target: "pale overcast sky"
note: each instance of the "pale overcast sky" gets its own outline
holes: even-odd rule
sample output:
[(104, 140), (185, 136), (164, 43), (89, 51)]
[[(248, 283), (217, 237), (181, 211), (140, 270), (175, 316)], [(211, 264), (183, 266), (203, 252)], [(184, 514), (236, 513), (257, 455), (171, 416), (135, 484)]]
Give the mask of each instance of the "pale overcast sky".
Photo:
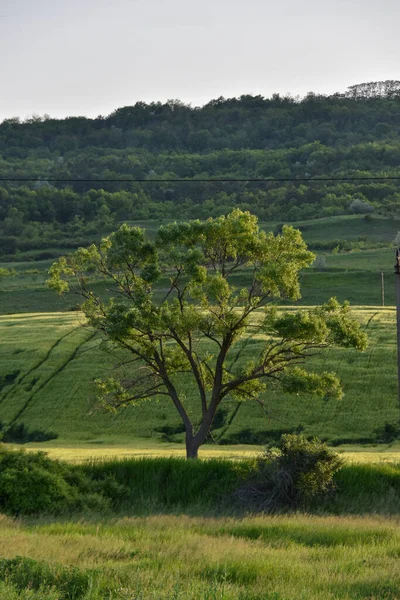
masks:
[(108, 114), (117, 107), (131, 105), (140, 100), (148, 102), (176, 98), (199, 106), (218, 96), (232, 97), (247, 93), (268, 96), (275, 92), (303, 95), (310, 90), (323, 93), (343, 91), (351, 84), (384, 79), (400, 79), (400, 1), (394, 0), (200, 0), (0, 0), (0, 118), (49, 114), (55, 116)]

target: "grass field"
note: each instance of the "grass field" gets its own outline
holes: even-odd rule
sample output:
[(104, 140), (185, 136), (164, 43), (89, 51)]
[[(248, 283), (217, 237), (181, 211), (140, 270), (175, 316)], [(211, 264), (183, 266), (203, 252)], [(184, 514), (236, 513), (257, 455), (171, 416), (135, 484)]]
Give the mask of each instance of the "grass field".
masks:
[[(400, 221), (356, 216), (298, 222), (305, 238), (311, 245), (334, 240), (368, 241), (370, 249), (339, 253), (317, 252), (326, 258), (323, 270), (310, 269), (301, 274), (304, 305), (324, 302), (331, 296), (350, 300), (370, 337), (369, 349), (364, 354), (336, 348), (313, 360), (315, 369), (337, 371), (346, 393), (342, 402), (327, 402), (303, 395), (272, 394), (267, 401), (268, 415), (255, 405), (243, 403), (231, 424), (230, 420), (237, 405), (228, 403), (212, 435), (223, 444), (206, 444), (199, 453), (202, 459), (250, 459), (258, 454), (261, 443), (276, 441), (283, 432), (302, 431), (307, 435), (316, 435), (334, 444), (347, 463), (336, 479), (341, 496), (316, 510), (337, 516), (295, 515), (233, 517), (219, 515), (205, 502), (217, 485), (220, 495), (232, 469), (244, 462), (214, 461), (221, 477), (202, 484), (198, 507), (189, 496), (196, 486), (194, 475), (186, 482), (188, 464), (179, 460), (162, 474), (154, 457), (184, 456), (180, 423), (169, 401), (152, 402), (112, 415), (96, 411), (93, 379), (111, 374), (116, 359), (103, 352), (99, 338), (86, 327), (73, 299), (61, 300), (44, 285), (51, 261), (16, 261), (0, 265), (17, 271), (17, 275), (0, 281), (0, 423), (21, 427), (26, 439), (51, 439), (25, 444), (28, 450), (42, 449), (54, 457), (86, 465), (78, 468), (116, 471), (118, 481), (130, 484), (132, 508), (122, 516), (93, 515), (15, 519), (0, 516), (0, 600), (398, 600), (400, 596), (400, 530), (399, 525), (400, 443), (376, 444), (376, 431), (387, 423), (398, 424), (395, 323), (393, 265), (393, 251), (389, 246), (400, 227)], [(196, 395), (187, 381), (182, 381), (189, 411), (196, 412)], [(387, 308), (381, 308), (381, 271), (385, 274)], [(159, 222), (141, 222), (153, 236)], [(268, 223), (263, 227), (273, 230), (278, 223)], [(197, 470), (212, 464), (200, 461)]]
[[(384, 518), (314, 517), (298, 515), (290, 517), (198, 518), (165, 516), (108, 520), (84, 520), (77, 521), (43, 520), (20, 521), (2, 518), (0, 522), (2, 567), (8, 582), (0, 584), (0, 599), (5, 600), (20, 598), (35, 600), (54, 600), (67, 597), (76, 600), (285, 600), (397, 600), (400, 596), (400, 572), (398, 568), (400, 535), (397, 519)], [(53, 584), (53, 589), (34, 590), (47, 581)], [(31, 582), (31, 590), (17, 593), (27, 580)], [(19, 555), (33, 560), (14, 560)], [(66, 590), (70, 592), (69, 596), (60, 594)]]
[[(359, 215), (324, 218), (293, 223), (294, 227), (300, 227), (306, 241), (312, 246), (320, 242), (326, 243), (340, 240), (356, 242), (364, 239), (372, 249), (333, 254), (317, 250), (325, 257), (326, 267), (322, 272), (311, 268), (302, 273), (302, 304), (309, 305), (325, 302), (330, 296), (336, 296), (341, 300), (349, 299), (353, 304), (374, 306), (381, 304), (381, 272), (384, 272), (386, 280), (386, 305), (393, 305), (395, 301), (393, 274), (394, 256), (392, 241), (400, 229), (400, 220), (376, 217), (370, 221)], [(30, 260), (20, 260), (23, 256), (12, 262), (2, 262), (0, 266), (18, 271), (16, 276), (4, 278), (0, 282), (0, 314), (8, 314), (30, 312), (43, 312), (66, 311), (76, 307), (77, 300), (72, 297), (63, 300), (46, 287), (47, 271), (54, 260), (34, 261), (35, 255), (29, 254)], [(135, 223), (146, 228), (151, 238), (155, 233), (161, 222), (157, 221), (141, 221)], [(274, 230), (277, 223), (260, 223), (266, 230)]]
[[(0, 317), (0, 358), (2, 365), (2, 383), (0, 395), (0, 421), (9, 424), (23, 423), (28, 430), (46, 434), (54, 432), (58, 435), (57, 443), (72, 442), (90, 443), (94, 449), (109, 445), (130, 445), (146, 438), (146, 443), (181, 442), (184, 437), (174, 407), (166, 400), (145, 403), (138, 407), (131, 407), (115, 415), (96, 411), (93, 380), (110, 374), (117, 357), (112, 357), (101, 349), (99, 340), (90, 329), (86, 328), (81, 313), (68, 313), (26, 314)], [(292, 396), (274, 392), (267, 399), (268, 416), (258, 405), (243, 403), (232, 423), (227, 426), (237, 404), (228, 402), (212, 435), (225, 444), (255, 444), (278, 439), (282, 432), (301, 430), (307, 435), (317, 435), (335, 444), (374, 442), (374, 431), (388, 423), (396, 423), (398, 419), (395, 350), (395, 311), (390, 309), (377, 308), (355, 309), (355, 313), (367, 328), (371, 344), (366, 352), (360, 353), (353, 350), (332, 349), (313, 360), (315, 369), (336, 371), (342, 380), (345, 396), (341, 402), (326, 402), (306, 395)], [(185, 380), (181, 382), (187, 398), (188, 410), (195, 415), (197, 404), (194, 388)], [(246, 352), (252, 353), (256, 347), (250, 344)]]
[[(44, 451), (52, 458), (63, 460), (73, 463), (82, 463), (94, 461), (150, 458), (157, 457), (178, 457), (183, 458), (187, 455), (182, 444), (176, 444), (165, 442), (153, 442), (146, 439), (136, 439), (135, 441), (118, 444), (101, 444), (97, 446), (89, 443), (58, 443), (54, 441), (42, 443), (29, 443), (25, 445), (26, 449), (34, 452), (40, 450)], [(385, 464), (396, 465), (400, 464), (400, 443), (368, 445), (347, 445), (339, 446), (335, 449), (348, 464)], [(200, 454), (200, 459), (226, 459), (239, 460), (257, 457), (260, 453), (260, 445), (243, 444), (227, 445), (212, 445), (208, 444), (202, 447)], [(12, 445), (17, 449), (17, 445)]]
[[(386, 305), (390, 306), (395, 304), (395, 285), (393, 271), (394, 260), (390, 251), (360, 251), (347, 253), (342, 255), (326, 255), (327, 267), (324, 271), (318, 271), (312, 268), (301, 273), (301, 280), (302, 298), (298, 304), (305, 305), (313, 305), (322, 303), (335, 295), (340, 301), (349, 300), (353, 305), (372, 306), (381, 305), (381, 272), (384, 272), (386, 285), (385, 295)], [(1, 284), (0, 295), (0, 314), (5, 315), (19, 313), (67, 312), (76, 310), (79, 298), (72, 295), (61, 298), (46, 286), (47, 266), (35, 275), (22, 273), (14, 278), (8, 278)], [(106, 284), (95, 284), (96, 290), (100, 291)], [(379, 267), (381, 258), (386, 261)], [(166, 285), (161, 284), (161, 288), (165, 289)]]

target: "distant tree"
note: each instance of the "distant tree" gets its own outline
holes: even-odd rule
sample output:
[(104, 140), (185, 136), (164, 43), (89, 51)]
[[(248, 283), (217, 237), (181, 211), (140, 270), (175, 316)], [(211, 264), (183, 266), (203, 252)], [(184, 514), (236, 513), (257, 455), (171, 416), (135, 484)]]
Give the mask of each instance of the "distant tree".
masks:
[(313, 266), (315, 270), (321, 271), (325, 270), (327, 267), (326, 259), (325, 256), (321, 255), (318, 255), (315, 259), (312, 266)]
[(351, 211), (352, 212), (358, 214), (365, 214), (373, 212), (374, 208), (370, 203), (361, 199), (356, 199), (351, 202), (351, 203), (349, 207)]
[[(295, 302), (300, 296), (298, 273), (314, 261), (314, 255), (308, 251), (299, 231), (285, 225), (278, 236), (259, 230), (255, 216), (237, 209), (228, 215), (212, 219), (160, 226), (155, 243), (146, 240), (144, 229), (125, 225), (100, 243), (58, 260), (51, 268), (49, 285), (60, 293), (74, 290), (85, 299), (82, 307), (89, 324), (131, 357), (131, 377), (124, 381), (108, 379), (99, 383), (103, 406), (114, 409), (155, 397), (169, 397), (177, 410), (185, 427), (187, 458), (195, 458), (208, 435), (217, 411), (227, 398), (262, 401), (261, 396), (278, 386), (289, 392), (311, 392), (326, 397), (341, 398), (341, 390), (339, 380), (331, 373), (317, 374), (304, 370), (303, 363), (315, 352), (333, 344), (364, 349), (367, 340), (357, 321), (351, 319), (348, 306), (332, 299), (325, 305), (309, 310), (279, 313), (272, 305), (273, 300), (286, 299)], [(181, 374), (192, 378), (198, 394), (198, 409), (192, 416), (179, 387)], [(95, 275), (106, 278), (111, 299), (103, 299), (90, 288)], [(169, 286), (160, 302), (155, 297), (155, 285), (162, 275), (169, 277)], [(246, 358), (246, 346), (258, 339), (250, 358)]]
[(382, 98), (393, 99), (400, 97), (400, 81), (396, 80), (386, 80), (384, 81), (377, 81), (358, 84), (349, 87), (345, 95), (350, 98), (358, 100), (364, 100), (377, 98), (380, 99)]

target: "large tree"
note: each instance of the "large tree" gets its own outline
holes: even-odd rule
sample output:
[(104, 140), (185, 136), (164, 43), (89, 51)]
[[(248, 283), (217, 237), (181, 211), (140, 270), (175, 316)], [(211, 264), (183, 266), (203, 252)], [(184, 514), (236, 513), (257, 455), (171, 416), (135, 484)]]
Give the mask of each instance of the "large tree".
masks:
[[(269, 390), (278, 386), (289, 392), (311, 392), (327, 397), (340, 398), (342, 392), (338, 379), (331, 373), (316, 374), (303, 369), (303, 363), (316, 352), (333, 344), (364, 350), (367, 338), (350, 314), (348, 306), (332, 299), (325, 305), (308, 310), (278, 310), (273, 303), (283, 299), (294, 302), (300, 298), (299, 271), (312, 263), (314, 256), (307, 248), (299, 230), (284, 225), (281, 234), (266, 233), (259, 228), (256, 216), (235, 209), (230, 215), (207, 220), (172, 224), (160, 227), (154, 242), (147, 239), (144, 229), (125, 225), (95, 246), (78, 249), (74, 254), (59, 259), (51, 268), (49, 284), (60, 293), (75, 291), (84, 298), (82, 309), (90, 325), (130, 356), (130, 377), (123, 380), (107, 379), (99, 384), (105, 406), (116, 408), (154, 397), (168, 397), (177, 409), (185, 428), (187, 457), (197, 458), (199, 446), (206, 440), (219, 407), (228, 399), (265, 401)], [(182, 373), (193, 380), (198, 399), (198, 411), (189, 410), (180, 388)], [(92, 283), (100, 277), (106, 281), (106, 293), (95, 294)], [(250, 360), (245, 346), (256, 337), (258, 341)]]

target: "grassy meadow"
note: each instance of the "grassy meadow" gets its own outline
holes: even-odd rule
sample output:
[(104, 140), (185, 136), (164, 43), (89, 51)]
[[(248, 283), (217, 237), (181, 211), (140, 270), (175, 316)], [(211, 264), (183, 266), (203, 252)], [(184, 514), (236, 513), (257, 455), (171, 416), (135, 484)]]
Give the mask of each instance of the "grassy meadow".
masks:
[(158, 516), (104, 520), (58, 521), (23, 521), (4, 518), (0, 520), (1, 553), (0, 570), (0, 599), (7, 600), (17, 598), (29, 600), (59, 600), (63, 598), (89, 600), (344, 600), (352, 599), (397, 600), (400, 595), (400, 573), (398, 567), (400, 535), (397, 519), (378, 517), (343, 517), (289, 516), (233, 518)]
[[(32, 442), (57, 438), (57, 444), (75, 442), (90, 443), (95, 452), (103, 445), (130, 445), (146, 439), (150, 448), (163, 442), (178, 443), (183, 441), (182, 427), (172, 404), (166, 400), (147, 402), (113, 414), (100, 411), (96, 408), (94, 379), (112, 374), (116, 363), (122, 359), (121, 355), (107, 353), (102, 346), (101, 341), (85, 323), (81, 312), (32, 314), (0, 315), (0, 356), (3, 367), (0, 400), (0, 421), (15, 426), (22, 423), (32, 438), (24, 440)], [(395, 350), (395, 312), (393, 308), (370, 307), (353, 309), (370, 336), (370, 347), (364, 352), (333, 348), (312, 359), (315, 370), (333, 370), (339, 374), (345, 393), (343, 400), (326, 402), (308, 395), (291, 395), (273, 391), (265, 396), (267, 412), (263, 411), (258, 404), (227, 402), (215, 424), (212, 437), (220, 444), (257, 444), (276, 441), (283, 432), (301, 431), (308, 435), (316, 435), (336, 445), (350, 443), (375, 443), (376, 430), (398, 420)], [(188, 411), (195, 416), (198, 409), (196, 390), (186, 377), (181, 384), (187, 398)], [(247, 356), (255, 351), (262, 340), (256, 338), (246, 349)]]
[[(383, 426), (398, 423), (395, 309), (392, 241), (400, 227), (400, 220), (351, 216), (298, 222), (306, 240), (324, 260), (301, 274), (302, 306), (324, 302), (331, 296), (350, 300), (371, 341), (365, 353), (334, 348), (313, 359), (314, 369), (337, 371), (346, 394), (341, 402), (327, 402), (305, 395), (269, 394), (265, 413), (258, 405), (227, 403), (214, 427), (212, 440), (200, 450), (201, 461), (192, 465), (184, 461), (183, 431), (172, 404), (165, 400), (147, 402), (114, 415), (97, 410), (93, 379), (109, 376), (122, 357), (105, 352), (100, 338), (87, 328), (74, 298), (60, 299), (46, 287), (47, 272), (54, 259), (38, 260), (35, 252), (26, 253), (0, 265), (17, 273), (0, 279), (0, 424), (14, 427), (28, 451), (45, 450), (51, 457), (65, 460), (95, 475), (107, 474), (130, 489), (129, 501), (116, 512), (16, 518), (0, 516), (0, 600), (397, 600), (400, 596), (400, 527), (400, 442), (381, 443)], [(337, 492), (331, 499), (309, 508), (314, 514), (249, 515), (242, 509), (240, 514), (222, 503), (238, 472), (245, 471), (259, 453), (260, 444), (276, 442), (282, 433), (296, 431), (316, 435), (334, 445), (346, 462), (336, 476)], [(189, 412), (196, 415), (197, 403), (193, 387), (188, 380), (181, 380)], [(355, 244), (350, 251), (331, 251), (343, 239)], [(160, 221), (139, 222), (153, 237)], [(381, 271), (385, 276), (385, 309), (381, 305)], [(263, 340), (257, 339), (245, 350), (250, 355)], [(274, 230), (279, 223), (264, 223), (266, 230)], [(62, 248), (55, 248), (52, 257), (62, 254)], [(238, 283), (245, 280), (245, 274), (238, 274)], [(105, 286), (99, 281), (95, 285), (99, 291)]]
[[(311, 305), (323, 302), (331, 296), (337, 296), (340, 301), (347, 299), (355, 305), (372, 306), (381, 305), (381, 271), (386, 275), (386, 305), (395, 304), (395, 288), (393, 278), (394, 251), (392, 242), (400, 228), (400, 220), (377, 217), (370, 219), (360, 215), (334, 217), (295, 222), (293, 226), (300, 228), (305, 240), (316, 253), (323, 256), (326, 263), (323, 270), (312, 268), (305, 271), (301, 274), (302, 292), (301, 304)], [(37, 256), (33, 251), (19, 254), (13, 261), (2, 262), (1, 266), (8, 269), (15, 269), (17, 275), (0, 280), (0, 314), (9, 314), (31, 312), (62, 312), (76, 309), (77, 298), (61, 299), (46, 287), (47, 271), (55, 258), (63, 253), (63, 248), (47, 251), (54, 259), (36, 260)], [(140, 221), (133, 223), (145, 227), (150, 237), (154, 237), (159, 226), (169, 221)], [(337, 243), (345, 246), (349, 242), (355, 245), (354, 248), (332, 252)], [(260, 224), (266, 230), (274, 230), (281, 224), (274, 222)], [(98, 283), (97, 290), (104, 288), (104, 284)], [(160, 282), (160, 287), (164, 288), (167, 282)]]
[[(83, 464), (94, 461), (100, 461), (170, 457), (175, 458), (185, 458), (186, 452), (183, 444), (154, 441), (147, 439), (136, 438), (122, 443), (114, 443), (94, 444), (90, 442), (77, 442), (53, 441), (38, 443), (31, 442), (24, 445), (25, 449), (32, 452), (45, 451), (49, 457), (59, 460), (63, 460), (73, 464)], [(396, 465), (400, 463), (400, 442), (393, 442), (389, 444), (341, 445), (335, 448), (347, 464), (355, 464)], [(220, 445), (205, 444), (200, 451), (200, 458), (204, 460), (214, 459), (240, 461), (257, 457), (260, 453), (260, 445), (244, 444)], [(20, 447), (16, 444), (12, 444), (15, 448)]]

